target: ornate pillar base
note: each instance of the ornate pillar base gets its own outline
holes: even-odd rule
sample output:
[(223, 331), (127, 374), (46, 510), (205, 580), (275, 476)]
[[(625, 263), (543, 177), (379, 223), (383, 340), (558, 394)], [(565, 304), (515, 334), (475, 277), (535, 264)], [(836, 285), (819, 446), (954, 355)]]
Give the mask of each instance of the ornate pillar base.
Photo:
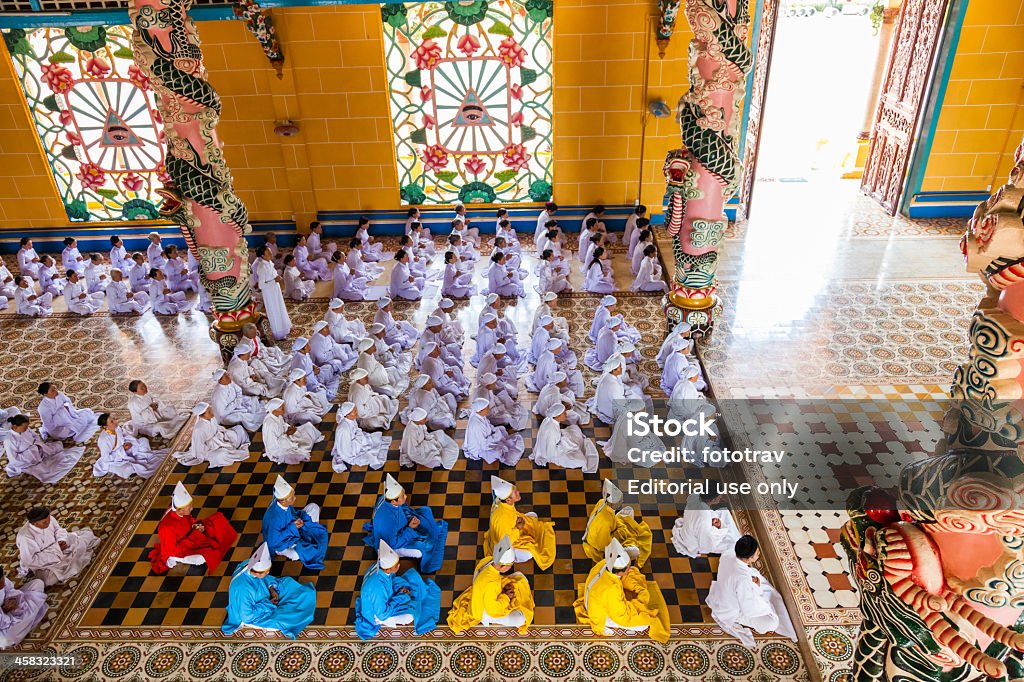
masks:
[(256, 324), (262, 341), (269, 344), (273, 344), (273, 338), (268, 318), (257, 311), (252, 310), (250, 314), (243, 317), (228, 319), (223, 318), (214, 321), (209, 328), (210, 337), (218, 346), (225, 365), (232, 358), (235, 347), (242, 338), (242, 327), (250, 322)]
[(710, 337), (715, 323), (721, 316), (723, 309), (723, 303), (714, 293), (710, 297), (699, 299), (692, 299), (686, 298), (678, 292), (670, 292), (663, 297), (662, 305), (667, 321), (669, 332), (680, 322), (685, 321), (691, 325), (693, 338), (703, 338)]

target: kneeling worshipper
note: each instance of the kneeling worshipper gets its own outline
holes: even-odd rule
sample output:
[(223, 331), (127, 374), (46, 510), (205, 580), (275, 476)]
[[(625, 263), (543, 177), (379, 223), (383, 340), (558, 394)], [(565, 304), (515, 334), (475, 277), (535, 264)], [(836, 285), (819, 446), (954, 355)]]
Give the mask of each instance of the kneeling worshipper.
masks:
[(566, 424), (566, 408), (560, 404), (551, 409), (552, 415), (545, 418), (538, 430), (530, 458), (537, 466), (546, 466), (552, 464), (566, 468), (580, 468), (586, 473), (593, 473), (597, 471), (599, 459), (596, 446), (592, 440), (584, 436), (579, 426)]
[(723, 505), (723, 496), (718, 492), (715, 481), (707, 480), (703, 491), (699, 494), (691, 493), (687, 498), (683, 516), (675, 521), (672, 531), (672, 541), (675, 548), (680, 554), (693, 558), (706, 554), (724, 554), (733, 549), (740, 535), (729, 509)]
[(500, 462), (507, 466), (515, 466), (522, 457), (525, 448), (522, 434), (510, 433), (506, 427), (493, 425), (489, 420), (490, 404), (486, 398), (478, 398), (471, 403), (471, 411), (465, 432), (463, 448), (467, 459), (484, 461), (488, 463)]
[(490, 373), (497, 377), (498, 385), (511, 394), (519, 394), (518, 380), (518, 366), (513, 364), (508, 358), (505, 345), (500, 343), (492, 348), (481, 360), (477, 368), (477, 375)]
[(143, 381), (136, 379), (130, 381), (128, 385), (129, 391), (132, 395), (128, 398), (127, 404), (131, 419), (130, 426), (134, 434), (149, 437), (159, 436), (165, 439), (170, 439), (174, 437), (188, 419), (187, 415), (179, 413), (174, 407), (160, 400), (155, 396), (149, 393), (148, 387)]
[(375, 637), (382, 628), (393, 628), (412, 625), (415, 635), (423, 635), (435, 629), (440, 615), (440, 590), (433, 580), (424, 580), (416, 570), (411, 568), (399, 575), (400, 557), (384, 540), (380, 540), (378, 546), (378, 560), (364, 573), (360, 593), (355, 602), (356, 619), (355, 628), (357, 634), (363, 641)]
[[(280, 396), (288, 385), (286, 378), (287, 372), (281, 371), (265, 362), (255, 354), (256, 346), (252, 339), (243, 337), (236, 346), (233, 352), (235, 357), (245, 362), (250, 369), (255, 380), (266, 388), (266, 395), (274, 397)], [(230, 362), (228, 368), (229, 373), (232, 373)]]
[(368, 333), (374, 341), (373, 354), (381, 364), (390, 369), (397, 369), (400, 373), (408, 374), (414, 365), (411, 352), (401, 350), (399, 344), (390, 344), (384, 337), (384, 326), (379, 323), (372, 323), (368, 329)]
[(147, 293), (143, 292), (136, 293), (131, 290), (128, 283), (124, 278), (122, 271), (114, 268), (111, 272), (112, 280), (105, 293), (108, 309), (113, 314), (141, 314), (149, 308), (149, 297)]
[(416, 377), (409, 395), (407, 407), (402, 411), (400, 416), (403, 423), (408, 423), (411, 412), (418, 408), (422, 408), (427, 414), (427, 426), (432, 429), (449, 429), (456, 427), (456, 401), (453, 395), (442, 395), (436, 390), (430, 377), (425, 374), (421, 374)]
[(633, 565), (631, 558), (618, 540), (613, 537), (603, 552), (604, 558), (596, 564), (590, 572), (585, 583), (577, 586), (578, 596), (574, 606), (579, 624), (590, 627), (594, 634), (601, 636), (613, 636), (612, 630), (624, 630), (631, 633), (647, 633), (650, 639), (665, 644), (670, 638), (670, 626), (668, 609), (660, 588), (656, 582), (647, 580), (637, 567)]
[(42, 425), (40, 435), (47, 440), (71, 440), (77, 443), (87, 443), (99, 429), (97, 422), (98, 414), (89, 409), (77, 409), (64, 393), (58, 391), (56, 384), (49, 382), (42, 382), (36, 391), (43, 396), (38, 407), (38, 412)]
[(409, 385), (409, 376), (407, 372), (403, 372), (397, 367), (386, 367), (379, 361), (373, 353), (375, 342), (373, 338), (363, 338), (358, 345), (359, 354), (356, 363), (357, 368), (366, 371), (369, 379), (369, 385), (377, 392), (396, 399), (400, 397), (407, 389)]
[(356, 406), (359, 426), (363, 429), (375, 430), (388, 429), (397, 413), (399, 401), (387, 395), (375, 392), (370, 385), (367, 370), (357, 368), (351, 372), (348, 400)]
[(0, 650), (17, 646), (46, 616), (47, 604), (43, 580), (33, 579), (22, 585), (21, 589), (16, 589), (10, 579), (6, 577), (4, 569), (0, 566), (0, 580), (2, 584), (0, 591)]
[(301, 583), (290, 577), (275, 577), (269, 575), (272, 564), (271, 554), (266, 543), (262, 543), (248, 561), (242, 563), (235, 569), (230, 582), (226, 620), (221, 629), (224, 635), (230, 636), (243, 627), (280, 631), (286, 637), (294, 640), (301, 631), (313, 622), (315, 616), (316, 596), (314, 585)]
[(348, 466), (367, 466), (373, 469), (381, 469), (387, 459), (392, 438), (381, 433), (364, 431), (358, 424), (359, 412), (354, 402), (346, 402), (338, 407), (334, 444), (332, 450), (332, 466), (335, 472), (345, 472)]
[(26, 523), (18, 530), (16, 538), (20, 562), (19, 574), (24, 576), (31, 572), (34, 578), (38, 578), (48, 587), (62, 583), (78, 575), (90, 562), (99, 540), (90, 529), (85, 528), (69, 532), (62, 527), (45, 506), (36, 506), (28, 510)]
[(624, 507), (616, 511), (623, 498), (623, 492), (609, 480), (604, 478), (602, 489), (602, 499), (595, 506), (589, 516), (583, 538), (583, 547), (585, 554), (592, 560), (599, 563), (604, 557), (604, 549), (613, 537), (620, 542), (632, 561), (640, 568), (645, 565), (651, 553), (653, 542), (653, 532), (646, 522), (636, 520), (633, 509), (629, 507)]
[(328, 324), (332, 338), (337, 342), (355, 346), (361, 338), (366, 337), (366, 328), (359, 319), (348, 319), (344, 312), (344, 303), (341, 299), (335, 298), (329, 302), (328, 309), (323, 318)]
[(227, 426), (219, 422), (211, 405), (202, 401), (191, 410), (196, 417), (191, 437), (190, 450), (173, 453), (174, 458), (183, 466), (195, 466), (206, 461), (208, 468), (218, 468), (232, 465), (233, 463), (246, 460), (249, 456), (248, 450), (250, 439), (244, 428), (239, 425)]
[(363, 541), (372, 548), (381, 541), (385, 541), (403, 558), (419, 558), (419, 570), (424, 573), (436, 573), (443, 563), (448, 526), (445, 520), (435, 520), (432, 510), (428, 507), (413, 508), (409, 505), (406, 491), (391, 474), (386, 474), (383, 494), (378, 499), (373, 511), (372, 521), (363, 524), (363, 529), (368, 535)]
[(587, 401), (587, 406), (591, 413), (606, 424), (614, 424), (626, 405), (627, 399), (638, 399), (647, 402), (641, 388), (635, 385), (626, 384), (623, 380), (622, 376), (625, 369), (625, 363), (621, 355), (615, 353), (605, 364), (603, 373), (597, 383), (595, 395)]
[(679, 346), (685, 346), (687, 349), (687, 354), (691, 354), (693, 349), (693, 341), (691, 337), (691, 325), (684, 321), (677, 324), (674, 328), (664, 340), (656, 357), (657, 364), (663, 368), (670, 354), (676, 352)]
[(462, 351), (461, 344), (454, 339), (449, 339), (444, 330), (443, 318), (433, 315), (428, 318), (425, 329), (420, 340), (414, 365), (418, 370), (422, 365), (422, 359), (426, 355), (428, 347), (433, 343), (439, 347), (442, 361), (447, 365), (462, 365)]
[(228, 363), (226, 370), (234, 384), (239, 387), (244, 395), (255, 398), (268, 398), (276, 395), (280, 392), (273, 390), (279, 387), (276, 381), (273, 388), (258, 377), (256, 371), (249, 363), (251, 352), (247, 343), (240, 342), (234, 349), (234, 355)]
[(208, 574), (216, 569), (239, 536), (222, 512), (214, 512), (203, 519), (193, 518), (193, 499), (180, 480), (175, 485), (170, 506), (157, 525), (158, 538), (149, 556), (153, 571), (156, 575), (162, 575), (178, 564), (193, 565), (206, 565)]
[(492, 504), (488, 531), (485, 537), (484, 550), (488, 554), (501, 537), (507, 536), (511, 539), (515, 554), (514, 562), (519, 563), (534, 560), (539, 570), (547, 570), (554, 562), (556, 553), (554, 523), (547, 521), (540, 521), (535, 512), (520, 513), (515, 505), (523, 498), (517, 488), (507, 481), (492, 475), (491, 484), (494, 500)]
[(546, 292), (541, 297), (541, 301), (534, 313), (533, 319), (531, 325), (531, 330), (536, 331), (541, 321), (544, 317), (549, 316), (553, 318), (554, 322), (555, 335), (563, 339), (563, 341), (568, 341), (568, 323), (565, 318), (554, 314), (551, 305), (558, 300), (557, 293), (551, 292)]
[(564, 406), (566, 411), (566, 420), (568, 424), (585, 425), (590, 423), (591, 417), (585, 406), (579, 403), (576, 399), (575, 393), (569, 389), (566, 372), (556, 371), (548, 377), (549, 383), (542, 388), (533, 407), (533, 413), (543, 418), (550, 417), (558, 405)]
[(538, 393), (548, 384), (552, 382), (551, 377), (557, 372), (562, 372), (566, 377), (566, 383), (574, 395), (583, 395), (585, 389), (581, 370), (573, 369), (569, 366), (574, 364), (575, 356), (570, 350), (568, 354), (563, 352), (563, 341), (557, 337), (548, 338), (547, 346), (538, 358), (534, 371), (526, 377), (526, 387), (529, 392)]
[[(634, 413), (650, 412), (644, 401), (633, 399), (627, 399), (615, 420), (611, 435), (608, 440), (598, 442), (606, 457), (613, 462), (629, 466), (639, 465), (649, 468), (653, 467), (657, 462), (650, 460), (649, 453), (661, 453), (669, 450), (662, 439), (651, 429), (643, 436), (630, 433), (630, 421)], [(639, 449), (631, 461), (628, 453), (632, 449)]]
[(797, 636), (781, 595), (753, 565), (761, 555), (757, 542), (751, 535), (744, 535), (737, 540), (733, 549), (721, 555), (716, 580), (711, 583), (706, 602), (714, 620), (724, 632), (739, 639), (742, 644), (752, 650), (755, 646), (755, 640), (751, 629), (762, 635), (773, 631), (796, 642)]
[(534, 617), (535, 603), (528, 579), (520, 572), (510, 572), (516, 560), (516, 553), (512, 546), (512, 540), (506, 535), (497, 542), (489, 556), (480, 561), (477, 565), (471, 586), (455, 599), (447, 618), (448, 627), (457, 634), (477, 625), (515, 627), (521, 635), (526, 633)]
[(219, 424), (228, 427), (239, 425), (251, 433), (260, 429), (267, 413), (265, 408), (258, 398), (245, 395), (240, 387), (232, 381), (232, 377), (224, 369), (219, 369), (214, 372), (213, 378), (216, 383), (211, 400), (213, 411)]
[(402, 350), (410, 350), (416, 343), (420, 335), (414, 326), (408, 322), (395, 320), (392, 313), (393, 305), (391, 298), (383, 297), (377, 301), (378, 308), (372, 322), (384, 325), (386, 341), (390, 344), (398, 344)]
[[(617, 303), (616, 297), (611, 295), (607, 295), (602, 298), (599, 306), (596, 311), (588, 336), (592, 344), (597, 342), (599, 332), (604, 326), (608, 318), (615, 314), (615, 307)], [(627, 323), (623, 322), (619, 331), (619, 337), (631, 341), (635, 345), (640, 343), (641, 337), (640, 332)]]
[(692, 362), (687, 354), (687, 345), (680, 345), (674, 353), (669, 354), (664, 365), (661, 381), (661, 387), (666, 396), (673, 396), (676, 385), (682, 381), (692, 385), (680, 390), (685, 391), (676, 399), (695, 399), (700, 397), (697, 384), (700, 380), (700, 371), (698, 366)]
[(327, 399), (326, 392), (322, 389), (315, 392), (308, 390), (305, 370), (297, 368), (291, 370), (288, 375), (289, 383), (283, 395), (285, 410), (285, 417), (289, 423), (297, 425), (308, 423), (315, 425), (320, 424), (323, 418), (333, 407), (332, 403)]
[(409, 414), (409, 420), (404, 428), (401, 442), (399, 465), (405, 467), (421, 466), (432, 469), (440, 467), (451, 470), (458, 458), (459, 446), (447, 433), (440, 429), (430, 430), (427, 426), (427, 412), (421, 408), (415, 408)]
[(89, 293), (86, 283), (82, 281), (76, 271), (71, 270), (66, 273), (67, 282), (63, 293), (68, 310), (79, 315), (90, 315), (96, 312), (102, 307), (105, 296), (104, 291)]
[(58, 482), (77, 464), (85, 451), (85, 446), (65, 448), (61, 441), (53, 442), (43, 441), (37, 432), (29, 427), (29, 418), (25, 415), (19, 414), (10, 418), (11, 428), (3, 443), (8, 462), (6, 468), (7, 475), (12, 478), (27, 473), (46, 485)]
[(261, 429), (263, 443), (265, 449), (264, 456), (278, 464), (292, 465), (309, 461), (313, 446), (325, 438), (316, 426), (310, 423), (304, 423), (298, 426), (293, 426), (287, 423), (284, 418), (285, 408), (284, 401), (278, 397), (267, 403), (267, 413)]
[(329, 538), (328, 530), (319, 523), (320, 507), (313, 503), (309, 503), (302, 509), (297, 509), (293, 506), (295, 501), (295, 490), (282, 476), (278, 475), (274, 485), (274, 494), (275, 500), (265, 512), (262, 523), (262, 533), (271, 552), (289, 559), (301, 561), (305, 568), (318, 571), (323, 569)]
[(147, 438), (128, 435), (117, 419), (108, 413), (104, 413), (98, 416), (97, 422), (101, 430), (97, 440), (100, 455), (93, 466), (93, 476), (100, 477), (111, 474), (125, 479), (135, 475), (146, 480), (157, 471), (168, 453), (167, 449), (152, 449)]
[(291, 363), (292, 368), (302, 369), (306, 373), (308, 389), (312, 391), (324, 390), (329, 400), (333, 401), (337, 395), (341, 377), (339, 373), (335, 372), (329, 365), (317, 366), (313, 361), (309, 344), (307, 338), (299, 337), (293, 343), (292, 348), (293, 352)]
[(584, 363), (595, 372), (600, 372), (605, 362), (618, 351), (620, 338), (618, 334), (623, 321), (621, 316), (615, 315), (607, 319), (604, 326), (598, 334), (598, 339), (594, 346), (586, 351), (584, 355)]
[(446, 365), (441, 356), (440, 346), (432, 342), (426, 346), (426, 355), (422, 358), (421, 369), (422, 373), (429, 376), (439, 393), (453, 396), (456, 401), (461, 400), (468, 396), (470, 385), (469, 380), (464, 374), (460, 365)]
[(282, 376), (286, 374), (291, 362), (291, 356), (275, 346), (266, 344), (260, 337), (258, 327), (253, 323), (246, 323), (242, 328), (243, 340), (247, 340), (252, 345), (252, 359), (261, 363), (275, 376)]
[(338, 374), (345, 372), (355, 365), (357, 358), (357, 354), (350, 345), (337, 343), (331, 335), (331, 331), (326, 321), (320, 320), (313, 327), (313, 332), (310, 338), (309, 343), (313, 360), (318, 366), (329, 366)]
[(486, 399), (490, 406), (488, 418), (492, 424), (505, 426), (514, 431), (520, 431), (526, 428), (529, 418), (529, 412), (525, 406), (518, 402), (518, 396), (513, 396), (498, 383), (497, 375), (491, 373), (486, 373), (479, 376), (477, 388), (472, 399), (481, 398)]

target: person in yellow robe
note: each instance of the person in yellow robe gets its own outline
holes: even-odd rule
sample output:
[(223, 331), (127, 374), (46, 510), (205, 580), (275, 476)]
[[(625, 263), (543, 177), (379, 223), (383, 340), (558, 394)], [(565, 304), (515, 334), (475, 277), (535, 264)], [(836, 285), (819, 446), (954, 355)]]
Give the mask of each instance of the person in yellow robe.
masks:
[(447, 623), (453, 632), (459, 633), (475, 625), (516, 627), (521, 634), (525, 634), (534, 617), (535, 605), (531, 587), (526, 577), (520, 572), (511, 572), (516, 556), (511, 538), (506, 534), (494, 547), (492, 555), (480, 561), (476, 567), (472, 585), (455, 600), (447, 618)]
[(596, 635), (611, 636), (614, 629), (637, 633), (646, 632), (653, 640), (663, 643), (668, 641), (670, 634), (670, 626), (667, 607), (659, 586), (653, 581), (648, 581), (632, 563), (629, 555), (617, 539), (612, 538), (604, 553), (604, 559), (595, 565), (584, 584), (578, 585), (578, 598), (574, 604), (578, 623), (589, 626)]
[(606, 478), (603, 483), (602, 500), (596, 504), (589, 517), (583, 539), (584, 553), (596, 563), (604, 558), (604, 549), (613, 537), (621, 543), (639, 569), (645, 565), (651, 553), (654, 535), (646, 522), (635, 520), (632, 507), (624, 507), (616, 511), (616, 507), (623, 499), (622, 491)]
[(491, 553), (499, 540), (506, 535), (511, 539), (515, 552), (515, 563), (521, 563), (533, 559), (540, 570), (547, 570), (554, 562), (556, 552), (554, 526), (552, 522), (540, 521), (534, 512), (523, 514), (516, 509), (516, 503), (521, 500), (521, 493), (510, 483), (492, 474), (491, 480), (494, 502), (492, 506), (488, 532), (485, 538), (484, 549), (485, 553)]

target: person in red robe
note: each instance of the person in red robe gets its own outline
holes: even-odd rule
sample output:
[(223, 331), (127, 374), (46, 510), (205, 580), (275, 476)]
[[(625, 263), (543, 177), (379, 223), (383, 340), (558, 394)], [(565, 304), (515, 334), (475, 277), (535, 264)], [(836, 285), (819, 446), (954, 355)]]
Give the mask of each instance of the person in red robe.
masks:
[(175, 487), (171, 506), (158, 524), (158, 540), (149, 556), (154, 573), (162, 575), (179, 563), (194, 565), (206, 564), (208, 573), (216, 569), (239, 535), (223, 514), (217, 511), (201, 521), (192, 516), (192, 498), (179, 480)]

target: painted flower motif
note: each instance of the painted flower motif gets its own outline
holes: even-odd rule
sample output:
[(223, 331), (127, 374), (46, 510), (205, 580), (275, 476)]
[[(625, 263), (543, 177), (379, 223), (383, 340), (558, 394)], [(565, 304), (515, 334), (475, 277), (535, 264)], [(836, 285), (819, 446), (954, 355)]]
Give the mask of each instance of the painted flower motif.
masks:
[(401, 199), (408, 204), (413, 205), (423, 204), (426, 199), (426, 196), (422, 188), (417, 184), (409, 184), (401, 188), (400, 193)]
[(125, 220), (149, 220), (158, 219), (160, 215), (159, 211), (153, 203), (142, 199), (131, 199), (124, 203), (122, 210), (122, 215)]
[(528, 192), (531, 199), (536, 202), (543, 202), (550, 201), (552, 194), (552, 187), (550, 183), (542, 180), (536, 180), (530, 186)]
[(70, 109), (61, 109), (58, 115), (58, 119), (62, 126), (66, 128), (71, 126), (73, 120), (73, 116)]
[(486, 169), (486, 164), (478, 155), (473, 155), (464, 162), (464, 167), (469, 174), (477, 175)]
[(65, 132), (67, 140), (71, 145), (78, 146), (82, 145), (83, 141), (80, 135), (72, 130), (66, 130)]
[(439, 145), (432, 145), (425, 148), (421, 155), (424, 164), (427, 170), (435, 172), (444, 169), (448, 164), (448, 156), (444, 148)]
[(126, 190), (134, 192), (137, 192), (142, 189), (144, 182), (143, 178), (133, 172), (132, 172), (122, 178), (122, 183)]
[(423, 87), (420, 91), (420, 99), (424, 102), (428, 101), (432, 98), (433, 94), (433, 89), (429, 87)]
[(64, 31), (65, 36), (71, 44), (80, 50), (88, 52), (95, 52), (103, 48), (106, 44), (106, 30), (104, 26), (100, 25), (90, 26), (67, 27)]
[(461, 188), (459, 194), (459, 201), (465, 204), (476, 203), (492, 203), (496, 201), (497, 197), (494, 189), (485, 183), (477, 181), (474, 181)]
[(521, 127), (523, 122), (523, 116), (522, 112), (515, 112), (511, 117), (510, 121), (514, 127)]
[(518, 144), (510, 144), (502, 150), (503, 155), (502, 160), (508, 167), (519, 171), (528, 165), (531, 155), (527, 153), (524, 145)]
[(86, 189), (97, 189), (103, 186), (106, 181), (106, 175), (100, 167), (92, 163), (83, 163), (76, 176)]
[(457, 43), (457, 49), (468, 57), (472, 57), (475, 53), (481, 49), (481, 45), (478, 39), (470, 33), (466, 33)]
[(129, 81), (144, 91), (149, 90), (150, 86), (150, 80), (149, 76), (140, 70), (137, 65), (131, 64), (128, 69), (128, 77)]
[(104, 59), (94, 56), (88, 59), (83, 70), (88, 74), (97, 78), (102, 78), (111, 72), (111, 67)]
[(157, 179), (164, 185), (172, 184), (173, 180), (168, 173), (166, 168), (166, 164), (161, 164), (157, 170)]
[(436, 124), (436, 120), (432, 116), (428, 114), (423, 114), (423, 123), (424, 127), (430, 129), (434, 128)]
[(514, 83), (510, 85), (509, 90), (510, 94), (513, 99), (520, 100), (522, 97), (522, 89), (520, 85)]
[(71, 71), (58, 63), (59, 64), (42, 64), (41, 71), (43, 79), (51, 90), (56, 93), (64, 93), (70, 90), (73, 84), (74, 78)]
[(521, 66), (525, 61), (527, 53), (523, 47), (511, 37), (507, 37), (499, 44), (498, 53), (501, 60), (510, 67), (516, 67)]
[(89, 221), (91, 216), (84, 200), (80, 199), (76, 199), (65, 206), (66, 211), (70, 220), (75, 221)]
[(477, 23), (486, 17), (488, 6), (488, 0), (457, 0), (445, 2), (445, 8), (451, 20), (458, 24), (469, 26)]
[(419, 69), (433, 69), (439, 62), (441, 58), (442, 52), (441, 48), (432, 40), (427, 39), (412, 53), (412, 57)]

